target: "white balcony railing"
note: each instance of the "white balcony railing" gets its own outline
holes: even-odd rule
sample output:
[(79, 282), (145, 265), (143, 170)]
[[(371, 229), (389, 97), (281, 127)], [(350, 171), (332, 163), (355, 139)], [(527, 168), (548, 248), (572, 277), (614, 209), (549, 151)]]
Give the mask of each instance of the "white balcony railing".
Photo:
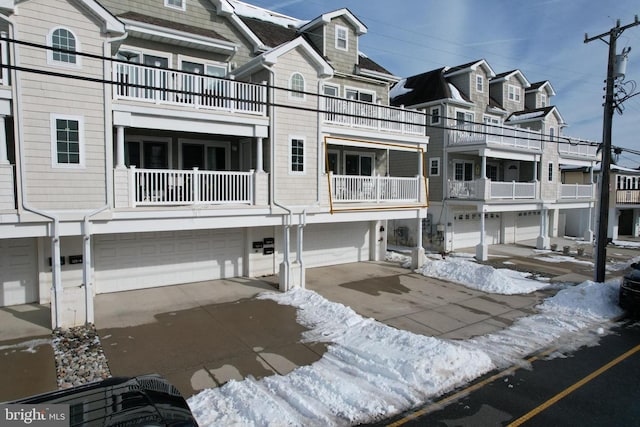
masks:
[(616, 190), (616, 203), (621, 204), (633, 204), (640, 205), (640, 190)]
[(535, 182), (530, 183), (526, 182), (491, 182), (490, 189), (490, 199), (509, 199), (513, 200), (518, 199), (535, 199), (537, 194), (537, 183)]
[(496, 182), (485, 179), (477, 179), (479, 180), (461, 181), (448, 180), (448, 197), (453, 198), (468, 199), (491, 200), (535, 199), (537, 195), (537, 182)]
[(449, 191), (448, 193), (450, 198), (473, 199), (484, 199), (484, 186), (482, 180), (462, 181), (457, 181), (449, 180), (448, 184)]
[(168, 104), (188, 106), (201, 109), (209, 109), (260, 115), (266, 115), (266, 86), (225, 79), (139, 65), (114, 62), (113, 73), (113, 79), (117, 83), (114, 87), (114, 98), (155, 102), (159, 104)]
[(332, 200), (336, 202), (420, 202), (420, 177), (399, 177), (365, 176), (337, 175), (331, 174)]
[(594, 194), (594, 185), (586, 184), (561, 184), (560, 188), (559, 197), (561, 199), (589, 199), (593, 198)]
[(541, 135), (539, 132), (514, 127), (467, 123), (467, 124), (458, 125), (456, 128), (449, 131), (449, 145), (495, 144), (518, 149), (540, 151), (542, 146)]
[(131, 175), (129, 194), (131, 198), (131, 206), (161, 206), (207, 204), (254, 204), (253, 178), (253, 171), (247, 172), (219, 171), (179, 170), (139, 169), (132, 167), (128, 170)]
[(324, 111), (323, 118), (325, 123), (361, 128), (415, 135), (425, 135), (426, 127), (426, 117), (424, 113), (416, 110), (392, 107), (352, 100), (338, 98), (322, 97), (321, 102), (321, 110)]
[(572, 138), (561, 137), (558, 143), (558, 153), (562, 156), (585, 158), (593, 160), (597, 158), (598, 143), (580, 140)]

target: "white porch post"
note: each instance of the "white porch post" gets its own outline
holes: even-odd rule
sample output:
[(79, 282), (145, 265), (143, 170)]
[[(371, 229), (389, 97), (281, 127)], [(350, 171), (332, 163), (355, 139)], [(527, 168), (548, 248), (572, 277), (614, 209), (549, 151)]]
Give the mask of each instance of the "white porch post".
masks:
[(549, 212), (547, 208), (543, 208), (541, 215), (540, 230), (540, 234), (537, 239), (536, 246), (537, 249), (550, 249), (550, 240), (548, 231), (549, 217), (548, 219)]
[(481, 179), (486, 179), (487, 177), (486, 170), (487, 164), (486, 157), (484, 154), (481, 158)]
[(9, 164), (7, 152), (7, 143), (5, 127), (5, 115), (0, 115), (0, 165), (7, 165)]
[(417, 219), (416, 246), (412, 251), (411, 268), (415, 270), (416, 269), (422, 267), (425, 261), (425, 254), (424, 249), (422, 243), (422, 220), (419, 216)]
[(485, 223), (485, 216), (484, 207), (482, 207), (480, 214), (480, 243), (476, 247), (476, 254), (475, 258), (480, 261), (488, 261), (488, 245), (485, 239), (486, 230)]
[(94, 323), (94, 314), (93, 291), (92, 273), (91, 250), (91, 234), (89, 228), (90, 226), (88, 221), (85, 221), (84, 226), (85, 227), (83, 239), (83, 282), (85, 289), (85, 307), (86, 313), (85, 321), (87, 324)]
[(290, 227), (289, 223), (284, 225), (283, 261), (280, 265), (279, 272), (279, 290), (284, 291), (289, 290), (290, 284), (290, 277), (289, 279), (290, 271), (289, 259), (290, 253)]
[(124, 145), (125, 139), (124, 130), (124, 126), (116, 126), (116, 168), (120, 169), (125, 167)]
[(261, 173), (264, 171), (263, 166), (263, 138), (261, 137), (257, 137), (256, 140), (256, 171), (257, 173)]

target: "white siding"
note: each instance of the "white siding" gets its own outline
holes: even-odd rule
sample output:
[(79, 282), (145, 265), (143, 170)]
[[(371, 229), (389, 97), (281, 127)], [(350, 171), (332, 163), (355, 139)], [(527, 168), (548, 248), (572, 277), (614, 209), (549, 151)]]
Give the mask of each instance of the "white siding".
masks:
[(355, 262), (366, 261), (370, 259), (370, 240), (369, 236), (370, 222), (351, 222), (348, 223), (308, 224), (304, 230), (304, 261), (306, 268)]
[(0, 284), (1, 288), (0, 299), (0, 306), (6, 306), (36, 302), (38, 298), (37, 277), (37, 256), (36, 243), (35, 239), (29, 238), (23, 239), (0, 239)]
[[(458, 213), (454, 215), (452, 241), (452, 250), (458, 249), (474, 247), (480, 243), (480, 213)], [(485, 221), (485, 242), (490, 245), (500, 243), (500, 214), (489, 214)]]

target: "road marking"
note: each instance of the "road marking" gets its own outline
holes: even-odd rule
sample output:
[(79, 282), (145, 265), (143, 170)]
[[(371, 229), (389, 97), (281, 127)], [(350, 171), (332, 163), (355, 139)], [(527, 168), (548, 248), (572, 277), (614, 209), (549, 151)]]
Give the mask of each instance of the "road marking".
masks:
[(517, 427), (535, 416), (571, 393), (606, 371), (637, 352), (640, 351), (640, 345), (637, 346), (626, 352), (590, 374), (574, 384), (570, 386), (547, 401), (508, 425), (508, 427)]
[[(505, 370), (497, 373), (483, 380), (457, 392), (439, 401), (435, 402), (430, 405), (412, 413), (392, 423), (387, 425), (387, 427), (395, 427), (403, 425), (412, 420), (443, 408), (448, 404), (496, 380), (511, 374), (522, 367), (521, 365), (515, 365)], [(529, 364), (552, 353), (556, 349), (550, 349), (524, 360), (529, 363)]]

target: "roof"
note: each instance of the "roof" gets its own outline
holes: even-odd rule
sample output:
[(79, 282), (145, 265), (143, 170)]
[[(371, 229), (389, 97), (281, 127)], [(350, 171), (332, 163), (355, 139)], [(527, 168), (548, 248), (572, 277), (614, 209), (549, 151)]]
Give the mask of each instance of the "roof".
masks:
[(555, 106), (540, 107), (542, 108), (530, 109), (524, 110), (512, 113), (506, 120), (505, 122), (512, 123), (530, 121), (540, 120), (552, 113), (556, 115), (558, 119), (560, 124), (565, 124), (564, 120)]
[(515, 75), (522, 83), (525, 88), (529, 88), (530, 84), (529, 82), (521, 71), (517, 69), (515, 69), (495, 75), (490, 81), (490, 84), (498, 83), (507, 79)]
[(447, 82), (444, 77), (445, 67), (444, 67), (403, 79), (394, 85), (390, 92), (390, 101), (392, 105), (400, 106), (398, 105), (412, 106), (422, 104), (441, 99), (451, 98), (451, 92)]
[(393, 74), (377, 63), (365, 55), (361, 53), (359, 55), (359, 67), (364, 70), (368, 70), (392, 76)]
[(527, 92), (531, 92), (540, 90), (546, 86), (547, 86), (551, 96), (555, 96), (556, 94), (551, 84), (548, 80), (544, 80), (546, 81), (534, 82), (536, 83), (531, 83), (530, 87), (525, 91)]
[(160, 27), (181, 31), (187, 33), (194, 34), (227, 42), (232, 42), (215, 31), (193, 26), (178, 23), (171, 21), (153, 17), (130, 11), (117, 16), (118, 18), (149, 24)]
[(241, 21), (258, 37), (265, 46), (271, 47), (275, 47), (295, 39), (298, 35), (297, 30), (294, 28), (284, 27), (275, 23), (266, 21), (256, 18), (240, 16)]
[(301, 32), (306, 31), (329, 22), (333, 19), (337, 17), (342, 16), (354, 26), (358, 35), (361, 35), (367, 33), (367, 27), (350, 11), (346, 8), (342, 8), (328, 13), (323, 14), (316, 18), (299, 27)]
[(445, 72), (445, 76), (448, 77), (463, 73), (467, 73), (475, 70), (476, 68), (481, 67), (485, 68), (488, 76), (491, 77), (495, 76), (495, 72), (493, 70), (485, 60), (481, 59), (475, 61), (449, 68)]

